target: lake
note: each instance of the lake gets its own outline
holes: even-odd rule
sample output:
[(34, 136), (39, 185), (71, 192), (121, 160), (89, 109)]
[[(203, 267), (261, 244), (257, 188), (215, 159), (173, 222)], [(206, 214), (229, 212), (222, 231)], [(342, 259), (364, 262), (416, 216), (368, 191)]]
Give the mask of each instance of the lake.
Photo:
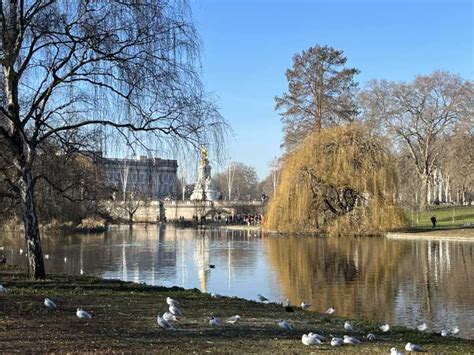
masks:
[[(303, 300), (312, 304), (312, 310), (321, 312), (334, 305), (338, 315), (350, 318), (358, 318), (413, 327), (423, 322), (427, 323), (431, 331), (439, 331), (444, 328), (459, 325), (462, 337), (474, 339), (474, 243), (454, 241), (390, 240), (379, 238), (276, 237), (253, 231), (214, 229), (200, 230), (151, 225), (134, 227), (131, 231), (126, 227), (114, 227), (102, 234), (55, 236), (44, 235), (42, 240), (44, 252), (50, 256), (45, 262), (48, 273), (84, 274), (154, 285), (179, 286), (186, 288), (197, 288), (201, 291), (255, 300), (258, 293), (276, 302), (281, 302), (287, 299), (298, 306)], [(0, 245), (10, 264), (26, 265), (26, 257), (18, 252), (25, 245), (21, 236), (4, 233), (0, 238)], [(208, 268), (213, 263), (215, 268)]]

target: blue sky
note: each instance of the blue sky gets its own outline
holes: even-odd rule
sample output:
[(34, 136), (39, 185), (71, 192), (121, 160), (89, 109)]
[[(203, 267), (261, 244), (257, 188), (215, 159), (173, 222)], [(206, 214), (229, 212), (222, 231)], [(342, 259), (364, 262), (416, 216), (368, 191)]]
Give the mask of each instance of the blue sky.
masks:
[(356, 78), (362, 85), (370, 79), (411, 80), (418, 74), (426, 74), (439, 69), (451, 71), (470, 79), (474, 78), (473, 1), (429, 1), (425, 0), (401, 1), (353, 1), (229, 0), (191, 0), (193, 17), (202, 41), (202, 63), (203, 77), (208, 91), (217, 96), (221, 112), (234, 130), (229, 140), (228, 154), (232, 160), (241, 162), (255, 167), (260, 178), (264, 178), (268, 174), (270, 161), (281, 154), (282, 128), (278, 114), (274, 110), (274, 97), (286, 91), (285, 70), (291, 66), (292, 55), (316, 44), (327, 45), (343, 50), (348, 58), (348, 65), (360, 69), (362, 73)]

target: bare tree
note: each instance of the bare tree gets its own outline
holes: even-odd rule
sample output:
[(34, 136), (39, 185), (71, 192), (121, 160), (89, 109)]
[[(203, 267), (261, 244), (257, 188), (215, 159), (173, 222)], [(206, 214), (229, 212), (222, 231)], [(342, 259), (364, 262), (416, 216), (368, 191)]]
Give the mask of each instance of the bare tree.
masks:
[(420, 178), (421, 183), (420, 200), (420, 208), (424, 209), (427, 203), (429, 186), (442, 149), (440, 139), (446, 135), (451, 133), (457, 122), (467, 117), (473, 117), (473, 82), (464, 80), (459, 76), (445, 72), (439, 71), (427, 76), (418, 76), (412, 83), (405, 83), (381, 81), (375, 81), (370, 84), (368, 90), (361, 95), (361, 102), (383, 120), (388, 129), (406, 148), (409, 152), (414, 166)]
[(130, 143), (144, 145), (150, 135), (155, 139), (169, 138), (197, 144), (220, 132), (223, 126), (221, 118), (213, 104), (206, 100), (196, 67), (198, 55), (198, 42), (194, 26), (189, 20), (189, 10), (185, 1), (149, 0), (135, 1), (87, 0), (0, 0), (0, 60), (1, 66), (0, 137), (6, 142), (15, 174), (5, 176), (5, 180), (20, 201), (30, 268), (35, 279), (45, 276), (35, 198), (35, 179), (33, 167), (39, 148), (49, 140), (54, 139), (64, 145), (74, 145), (75, 132), (92, 132), (106, 126), (114, 128), (117, 136), (130, 137)]
[(345, 68), (347, 58), (343, 55), (343, 51), (337, 50), (331, 47), (317, 45), (293, 56), (293, 66), (285, 72), (288, 83), (288, 91), (280, 97), (276, 97), (276, 109), (281, 111), (282, 121), (284, 125), (284, 146), (289, 152), (297, 147), (311, 132), (320, 131), (322, 127), (328, 127), (343, 121), (348, 122), (352, 121), (356, 115), (357, 111), (354, 99), (354, 92), (357, 86), (353, 78), (359, 71), (354, 68)]

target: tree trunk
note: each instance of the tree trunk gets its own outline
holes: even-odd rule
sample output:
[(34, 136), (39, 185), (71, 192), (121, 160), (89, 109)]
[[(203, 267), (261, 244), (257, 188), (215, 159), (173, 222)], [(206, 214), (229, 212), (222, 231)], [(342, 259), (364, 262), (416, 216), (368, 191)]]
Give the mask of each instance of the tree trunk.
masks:
[(420, 211), (424, 211), (426, 209), (428, 201), (429, 201), (430, 194), (429, 187), (429, 179), (426, 175), (421, 177), (422, 182), (420, 198), (419, 202), (420, 210)]
[(22, 216), (24, 225), (26, 245), (30, 274), (32, 276), (36, 279), (45, 279), (45, 271), (40, 239), (39, 225), (36, 208), (34, 194), (34, 184), (30, 165), (23, 166), (21, 179), (19, 185), (21, 200)]

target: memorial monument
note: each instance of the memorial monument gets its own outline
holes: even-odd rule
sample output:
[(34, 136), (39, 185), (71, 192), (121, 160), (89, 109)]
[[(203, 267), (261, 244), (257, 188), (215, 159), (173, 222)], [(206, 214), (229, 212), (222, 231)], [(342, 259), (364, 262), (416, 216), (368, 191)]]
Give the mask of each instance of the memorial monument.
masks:
[(201, 148), (201, 157), (199, 166), (198, 171), (198, 178), (196, 183), (192, 194), (189, 200), (200, 201), (214, 201), (218, 200), (219, 193), (215, 189), (212, 182), (211, 177), (211, 167), (209, 163), (208, 156), (208, 152), (206, 146), (202, 145)]

